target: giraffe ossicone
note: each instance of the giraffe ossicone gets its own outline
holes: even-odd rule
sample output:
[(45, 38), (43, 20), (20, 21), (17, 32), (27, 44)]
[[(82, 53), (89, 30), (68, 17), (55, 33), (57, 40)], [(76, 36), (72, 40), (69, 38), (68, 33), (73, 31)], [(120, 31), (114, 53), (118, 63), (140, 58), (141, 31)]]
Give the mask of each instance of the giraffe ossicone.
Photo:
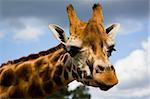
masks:
[(38, 54), (34, 54), (18, 59), (2, 64), (0, 68), (0, 98), (40, 98), (48, 96), (55, 92), (63, 86), (65, 86), (74, 80), (76, 80), (88, 86), (98, 87), (102, 90), (106, 91), (111, 88), (119, 82), (116, 75), (114, 66), (109, 62), (109, 57), (114, 49), (116, 33), (120, 26), (119, 24), (114, 24), (106, 29), (104, 28), (102, 8), (100, 4), (94, 4), (93, 9), (92, 17), (87, 21), (89, 22), (84, 22), (78, 18), (74, 9), (72, 5), (67, 5), (67, 10), (70, 26), (70, 38), (66, 37), (65, 31), (58, 25), (54, 24), (50, 24), (49, 27), (52, 31), (55, 37), (61, 44), (57, 45), (57, 46), (46, 51), (39, 52)]

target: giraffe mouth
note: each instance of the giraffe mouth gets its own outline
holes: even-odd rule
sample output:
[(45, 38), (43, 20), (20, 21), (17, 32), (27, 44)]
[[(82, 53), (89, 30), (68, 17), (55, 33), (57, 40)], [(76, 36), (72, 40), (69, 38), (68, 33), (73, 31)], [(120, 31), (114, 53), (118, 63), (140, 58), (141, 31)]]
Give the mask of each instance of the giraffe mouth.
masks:
[(104, 91), (106, 91), (113, 87), (114, 86), (108, 86), (104, 85), (106, 86), (100, 86), (99, 88)]
[(102, 84), (98, 83), (99, 87), (99, 89), (104, 90), (102, 91), (106, 91), (113, 87), (115, 85), (110, 85)]

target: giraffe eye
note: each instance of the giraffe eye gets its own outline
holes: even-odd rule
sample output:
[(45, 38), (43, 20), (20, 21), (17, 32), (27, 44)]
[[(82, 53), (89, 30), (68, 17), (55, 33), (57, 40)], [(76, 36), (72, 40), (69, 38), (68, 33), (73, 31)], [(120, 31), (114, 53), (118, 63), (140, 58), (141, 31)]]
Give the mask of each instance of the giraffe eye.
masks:
[(80, 52), (81, 48), (74, 46), (70, 46), (68, 52), (69, 53), (71, 57), (73, 57)]
[(107, 52), (107, 56), (110, 57), (113, 51), (115, 51), (117, 50), (113, 47), (116, 45), (111, 45), (110, 47), (109, 45)]

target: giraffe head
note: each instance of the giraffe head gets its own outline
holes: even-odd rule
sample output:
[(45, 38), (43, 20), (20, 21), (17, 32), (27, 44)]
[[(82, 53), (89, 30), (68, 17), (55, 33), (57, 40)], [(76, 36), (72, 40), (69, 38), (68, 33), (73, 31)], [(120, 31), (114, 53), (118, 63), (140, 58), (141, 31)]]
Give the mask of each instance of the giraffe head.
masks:
[(87, 85), (95, 87), (98, 87), (103, 90), (107, 90), (109, 89), (118, 83), (118, 81), (117, 76), (116, 76), (114, 67), (109, 61), (109, 57), (114, 49), (114, 42), (116, 34), (117, 31), (120, 26), (119, 24), (114, 24), (109, 27), (105, 30), (103, 23), (103, 19), (102, 8), (100, 4), (94, 4), (92, 17), (90, 18), (88, 22), (84, 22), (79, 19), (76, 14), (72, 5), (69, 5), (67, 8), (68, 16), (70, 24), (70, 36), (68, 39), (65, 35), (64, 31), (60, 26), (56, 25), (49, 25), (49, 28), (53, 31), (56, 38), (63, 44), (64, 44), (65, 48), (69, 54), (73, 62), (81, 72), (77, 72), (77, 73), (81, 73), (82, 77), (75, 79)]

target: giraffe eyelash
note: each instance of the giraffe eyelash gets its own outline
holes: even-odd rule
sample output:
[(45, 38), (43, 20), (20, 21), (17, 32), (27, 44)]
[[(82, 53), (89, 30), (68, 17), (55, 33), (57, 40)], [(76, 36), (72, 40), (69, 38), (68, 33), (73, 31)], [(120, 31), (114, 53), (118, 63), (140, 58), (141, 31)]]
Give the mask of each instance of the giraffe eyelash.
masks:
[(111, 45), (110, 47), (109, 45), (107, 52), (107, 56), (110, 57), (113, 51), (116, 51), (115, 47), (114, 49), (115, 45)]

